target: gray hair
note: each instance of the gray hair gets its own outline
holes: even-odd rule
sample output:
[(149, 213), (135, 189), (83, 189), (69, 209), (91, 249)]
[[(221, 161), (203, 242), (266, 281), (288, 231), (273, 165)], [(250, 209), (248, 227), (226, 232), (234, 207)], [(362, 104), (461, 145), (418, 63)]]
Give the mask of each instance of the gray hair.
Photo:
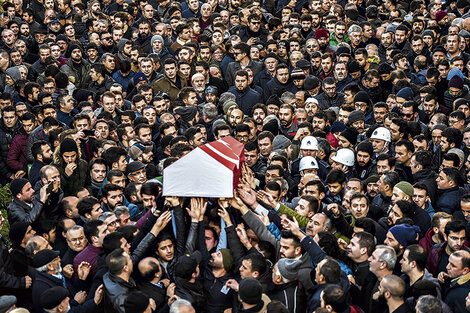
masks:
[(348, 36), (352, 35), (352, 33), (359, 32), (363, 33), (361, 32), (363, 31), (362, 28), (358, 25), (351, 25), (348, 30)]
[(280, 99), (283, 104), (288, 103), (294, 100), (295, 100), (295, 96), (292, 92), (286, 91), (281, 95)]
[(110, 53), (104, 53), (101, 58), (100, 61), (101, 62), (107, 61), (106, 60), (106, 59), (109, 55), (109, 57), (113, 57), (114, 59), (114, 55)]
[(98, 220), (103, 221), (103, 222), (109, 217), (113, 215), (115, 215), (115, 213), (113, 212), (105, 212), (101, 214), (98, 218)]
[(396, 252), (395, 251), (392, 247), (384, 245), (376, 245), (376, 250), (382, 249), (383, 250), (380, 256), (379, 255), (379, 260), (380, 262), (384, 262), (388, 265), (385, 267), (389, 270), (393, 270), (396, 262), (397, 260)]
[(419, 298), (417, 302), (417, 313), (441, 313), (442, 311), (442, 305), (441, 301), (437, 298), (431, 295), (424, 295), (420, 297)]
[(184, 306), (188, 307), (192, 307), (191, 303), (188, 301), (183, 299), (179, 299), (174, 302), (173, 303), (170, 308), (170, 313), (180, 313), (180, 307)]
[(121, 215), (125, 214), (130, 212), (128, 208), (125, 206), (117, 206), (113, 211), (113, 212), (116, 216), (119, 219)]
[(203, 112), (203, 116), (205, 116), (209, 119), (211, 120), (215, 119), (218, 115), (217, 107), (213, 104), (212, 103), (208, 103), (204, 105), (202, 112)]
[(70, 232), (73, 231), (79, 230), (84, 231), (84, 230), (83, 226), (77, 225), (75, 225), (71, 227), (67, 230), (66, 235), (67, 239), (68, 239)]

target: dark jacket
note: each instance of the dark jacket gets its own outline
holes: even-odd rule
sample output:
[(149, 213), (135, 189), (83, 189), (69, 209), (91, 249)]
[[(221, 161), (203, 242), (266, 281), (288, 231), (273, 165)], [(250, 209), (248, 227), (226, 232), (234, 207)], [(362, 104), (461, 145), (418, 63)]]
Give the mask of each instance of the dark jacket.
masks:
[(340, 107), (344, 102), (345, 101), (344, 94), (340, 92), (336, 92), (335, 97), (331, 98), (324, 93), (324, 92), (319, 95), (315, 97), (318, 101), (318, 105), (320, 109), (324, 110), (328, 109), (332, 107)]
[(132, 292), (137, 290), (134, 280), (131, 277), (128, 283), (122, 279), (108, 272), (103, 276), (104, 294), (104, 312), (109, 313), (125, 313), (124, 303), (128, 294)]
[(283, 84), (279, 81), (277, 77), (275, 75), (266, 85), (264, 89), (263, 87), (263, 98), (265, 102), (268, 100), (271, 95), (276, 95), (280, 97), (285, 91), (289, 91), (295, 94), (295, 86), (292, 81), (288, 81), (287, 83)]
[(70, 58), (61, 68), (62, 71), (66, 73), (68, 77), (74, 77), (74, 84), (77, 89), (87, 89), (90, 83), (91, 79), (90, 75), (89, 75), (91, 67), (88, 61), (82, 58), (80, 65), (76, 65)]
[(0, 234), (0, 294), (8, 294), (8, 289), (15, 289), (24, 288), (26, 283), (24, 277), (15, 277), (13, 274), (13, 266), (9, 251), (8, 252), (8, 247), (4, 238)]
[(69, 293), (71, 302), (74, 301), (73, 298), (77, 291), (70, 281), (64, 277), (63, 280), (49, 274), (41, 272), (38, 272), (33, 283), (32, 288), (32, 295), (34, 307), (36, 308), (36, 312), (41, 312), (40, 308), (41, 298), (42, 294), (47, 290), (54, 287), (61, 286), (66, 287)]
[(449, 284), (448, 288), (444, 288), (444, 295), (445, 293), (444, 299), (445, 303), (449, 305), (450, 309), (454, 312), (466, 312), (466, 298), (469, 292), (470, 288), (470, 273), (465, 274), (456, 281)]
[(305, 312), (305, 306), (304, 301), (306, 297), (303, 292), (300, 282), (295, 280), (288, 283), (280, 285), (275, 285), (272, 291), (268, 295), (271, 301), (277, 300), (283, 303), (289, 311), (291, 313), (298, 313)]
[(265, 88), (267, 84), (273, 77), (266, 69), (265, 69), (260, 72), (254, 77), (254, 84), (261, 87), (263, 89)]
[(9, 151), (13, 139), (16, 132), (19, 128), (18, 122), (13, 129), (8, 129), (2, 120), (0, 123), (0, 180), (3, 184), (10, 181), (10, 176), (15, 172), (6, 164), (7, 160)]
[(44, 204), (36, 199), (33, 199), (32, 207), (15, 197), (7, 208), (8, 218), (10, 225), (16, 222), (22, 222), (33, 223), (38, 218), (40, 214)]
[[(235, 75), (238, 70), (242, 69), (240, 63), (238, 62), (233, 62), (229, 64), (228, 63), (227, 69), (225, 75), (225, 79), (230, 87), (234, 85), (235, 78)], [(264, 65), (260, 62), (258, 62), (250, 60), (247, 66), (245, 66), (251, 68), (253, 72), (253, 76), (255, 76), (263, 69)]]
[[(436, 277), (440, 273), (437, 273), (438, 267), (439, 264), (442, 257), (442, 254), (445, 253), (445, 249), (448, 243), (444, 242), (436, 245), (433, 247), (428, 257), (426, 267), (431, 274)], [(470, 252), (469, 248), (463, 245), (462, 250), (464, 250)]]
[(258, 103), (263, 103), (262, 98), (260, 94), (256, 91), (250, 87), (247, 87), (244, 91), (239, 91), (234, 85), (227, 91), (235, 95), (236, 98), (235, 101), (238, 105), (241, 111), (242, 110), (245, 115), (251, 116), (253, 106)]
[(442, 211), (452, 215), (456, 211), (460, 210), (460, 201), (463, 195), (466, 193), (464, 189), (459, 187), (455, 187), (444, 190), (438, 190), (438, 194), (439, 196), (436, 202), (435, 208), (436, 212)]
[(461, 98), (468, 100), (470, 100), (470, 96), (468, 88), (465, 85), (460, 95), (452, 96), (447, 89), (444, 94), (444, 104), (439, 106), (439, 110), (443, 113), (447, 115), (451, 113), (452, 111), (454, 101)]
[(101, 94), (107, 91), (109, 91), (114, 81), (110, 76), (106, 75), (105, 74), (104, 81), (100, 84), (92, 81), (89, 85), (88, 89), (96, 94), (100, 93)]
[(436, 184), (437, 173), (433, 171), (430, 169), (424, 169), (414, 174), (413, 177), (415, 182), (420, 182), (425, 184), (427, 188), (427, 193), (429, 196), (433, 205), (435, 204), (437, 197), (437, 182)]
[(86, 183), (86, 180), (88, 172), (88, 164), (84, 159), (79, 159), (77, 167), (70, 177), (65, 174), (65, 164), (59, 162), (54, 164), (57, 168), (61, 176), (61, 186), (64, 192), (64, 195), (67, 196), (73, 195), (81, 188), (85, 187)]

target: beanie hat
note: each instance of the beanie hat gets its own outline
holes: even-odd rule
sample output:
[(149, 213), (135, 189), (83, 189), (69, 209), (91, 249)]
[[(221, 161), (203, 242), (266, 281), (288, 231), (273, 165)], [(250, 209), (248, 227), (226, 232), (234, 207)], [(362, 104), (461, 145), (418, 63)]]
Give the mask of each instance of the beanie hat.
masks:
[(279, 135), (279, 125), (277, 120), (275, 119), (271, 119), (264, 125), (263, 126), (262, 130), (265, 131), (270, 131), (275, 137), (278, 133)]
[(355, 145), (357, 141), (358, 132), (354, 128), (350, 127), (346, 127), (340, 135), (350, 142), (351, 145)]
[(254, 305), (260, 303), (262, 299), (262, 294), (263, 292), (261, 283), (256, 279), (252, 278), (244, 278), (239, 284), (239, 291), (238, 293), (242, 301), (250, 305)]
[(315, 31), (315, 39), (324, 38), (324, 37), (328, 38), (329, 37), (329, 33), (328, 30), (321, 28)]
[(396, 97), (399, 97), (405, 99), (407, 101), (412, 101), (413, 99), (413, 92), (411, 88), (409, 87), (404, 87), (406, 88), (402, 88), (396, 95)]
[(23, 178), (17, 178), (13, 180), (12, 181), (10, 184), (10, 189), (13, 197), (16, 197), (21, 191), (25, 185), (29, 182), (27, 179)]
[(143, 81), (147, 81), (148, 83), (148, 79), (143, 72), (136, 72), (133, 78), (134, 87), (135, 86), (139, 83)]
[(158, 35), (154, 35), (151, 39), (151, 46), (153, 46), (154, 41), (158, 40), (159, 41), (163, 44), (164, 42), (164, 40), (162, 36)]
[(20, 246), (23, 239), (30, 224), (25, 222), (17, 222), (10, 225), (9, 236), (13, 247), (18, 247)]
[(218, 251), (220, 251), (222, 255), (223, 265), (224, 269), (228, 272), (231, 270), (234, 264), (234, 260), (230, 250), (228, 249), (221, 249)]
[(63, 140), (60, 145), (60, 155), (62, 155), (67, 152), (76, 152), (78, 155), (78, 148), (76, 143), (73, 139), (69, 138), (67, 138)]
[(87, 51), (93, 49), (98, 50), (98, 45), (96, 43), (92, 42), (88, 43), (88, 44), (86, 48)]
[(453, 87), (453, 88), (462, 89), (463, 87), (464, 82), (460, 77), (456, 75), (457, 76), (452, 77), (448, 84), (449, 89), (450, 88)]
[(302, 69), (309, 69), (310, 67), (310, 62), (304, 59), (302, 59), (296, 62), (296, 67)]
[(420, 228), (418, 226), (414, 225), (413, 226), (406, 224), (402, 224), (391, 227), (389, 230), (400, 244), (406, 248), (408, 246), (416, 242), (417, 238), (417, 236), (420, 232)]
[(442, 52), (442, 53), (446, 54), (447, 52), (444, 46), (440, 45), (437, 45), (432, 52), (434, 53), (438, 52)]
[(35, 268), (39, 268), (50, 263), (51, 262), (60, 255), (60, 251), (48, 250), (50, 249), (45, 249), (39, 251), (34, 255), (32, 265)]
[(365, 187), (370, 183), (376, 183), (380, 178), (380, 176), (376, 174), (374, 175), (372, 175), (368, 177), (365, 181)]
[(395, 34), (396, 30), (398, 26), (399, 25), (397, 25), (393, 23), (392, 23), (388, 25), (386, 29), (386, 32), (391, 32)]
[(302, 263), (300, 260), (287, 258), (281, 258), (278, 262), (278, 269), (281, 275), (285, 278), (291, 281), (296, 279), (298, 275), (298, 270), (300, 266)]
[(359, 91), (355, 96), (354, 98), (354, 102), (363, 102), (369, 104), (370, 104), (370, 98), (367, 92), (363, 91)]
[(362, 121), (365, 119), (364, 114), (361, 110), (355, 110), (349, 114), (348, 121), (348, 125), (352, 125), (354, 123), (358, 121)]
[(148, 307), (150, 298), (142, 292), (140, 291), (134, 291), (130, 293), (129, 293), (126, 298), (123, 305), (125, 309), (125, 313), (143, 313), (147, 308)]
[(408, 182), (402, 181), (398, 183), (393, 187), (395, 187), (399, 189), (407, 195), (411, 197), (413, 197), (414, 193), (414, 189), (412, 185)]
[(181, 116), (182, 120), (188, 122), (192, 120), (196, 116), (197, 112), (197, 108), (193, 106), (187, 106), (185, 107), (179, 107), (175, 109), (175, 113), (176, 113)]
[(316, 88), (320, 85), (320, 81), (317, 77), (313, 76), (310, 75), (309, 77), (308, 75), (304, 81), (303, 87), (306, 91), (315, 89)]
[(331, 124), (330, 132), (333, 134), (338, 132), (342, 132), (346, 127), (346, 125), (342, 122), (338, 121), (334, 121), (332, 125)]
[(422, 32), (421, 37), (427, 36), (431, 36), (434, 41), (434, 38), (435, 36), (433, 31), (431, 30), (426, 30)]
[(272, 145), (273, 143), (273, 150), (284, 149), (290, 146), (291, 144), (291, 140), (290, 140), (286, 137), (283, 135), (277, 135), (274, 139)]
[(230, 107), (234, 106), (238, 107), (237, 103), (233, 101), (227, 101), (223, 106), (224, 115), (225, 113), (226, 115)]
[(47, 310), (51, 310), (57, 307), (65, 298), (69, 296), (68, 293), (67, 289), (61, 286), (58, 286), (47, 289), (41, 295), (40, 299), (40, 303), (42, 308)]
[(360, 71), (361, 69), (359, 63), (355, 60), (351, 60), (347, 65), (347, 69), (349, 73), (355, 73)]
[(9, 295), (2, 295), (4, 296), (0, 296), (0, 313), (4, 313), (8, 311), (9, 311), (10, 308), (17, 303), (17, 299), (15, 296)]
[(268, 98), (266, 102), (266, 106), (271, 105), (275, 105), (279, 107), (281, 106), (281, 101), (278, 95), (273, 94)]
[(447, 12), (446, 12), (442, 10), (440, 11), (439, 11), (435, 14), (436, 18), (437, 23), (438, 22), (442, 20), (443, 18), (447, 16)]
[(358, 151), (362, 151), (368, 153), (372, 156), (373, 152), (373, 147), (371, 143), (367, 141), (362, 141), (364, 142), (359, 143), (356, 150)]

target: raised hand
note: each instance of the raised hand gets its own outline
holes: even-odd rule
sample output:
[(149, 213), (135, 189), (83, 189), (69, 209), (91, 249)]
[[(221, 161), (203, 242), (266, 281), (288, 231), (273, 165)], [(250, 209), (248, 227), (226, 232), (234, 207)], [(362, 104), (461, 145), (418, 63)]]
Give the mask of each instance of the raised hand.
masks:
[(91, 269), (91, 265), (87, 262), (84, 261), (80, 263), (77, 269), (77, 273), (80, 280), (86, 280), (89, 274)]
[(76, 293), (74, 297), (74, 300), (80, 304), (83, 304), (85, 302), (87, 294), (85, 291), (80, 291)]
[(241, 199), (249, 206), (253, 208), (255, 208), (256, 207), (258, 203), (257, 202), (256, 192), (254, 190), (250, 189), (239, 188), (238, 191), (240, 198)]
[(273, 208), (275, 208), (276, 207), (278, 203), (277, 202), (272, 195), (263, 190), (260, 190), (256, 195), (258, 200), (268, 205)]
[(154, 225), (151, 230), (151, 233), (155, 236), (157, 236), (167, 225), (172, 218), (172, 216), (171, 211), (166, 211), (160, 215)]
[(98, 305), (100, 304), (103, 298), (104, 292), (103, 288), (104, 288), (102, 283), (96, 290), (95, 292), (94, 299), (95, 304)]
[(218, 215), (222, 218), (225, 223), (227, 227), (232, 225), (232, 222), (230, 216), (227, 211), (224, 207), (220, 207), (218, 211)]

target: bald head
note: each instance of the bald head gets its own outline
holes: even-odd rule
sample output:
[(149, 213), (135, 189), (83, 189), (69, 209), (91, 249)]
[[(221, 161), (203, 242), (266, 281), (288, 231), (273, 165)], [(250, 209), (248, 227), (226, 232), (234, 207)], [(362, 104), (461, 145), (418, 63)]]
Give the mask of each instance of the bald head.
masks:
[(391, 275), (386, 276), (383, 278), (382, 285), (384, 292), (390, 292), (392, 298), (403, 298), (405, 293), (405, 287), (406, 289), (405, 282), (401, 278), (395, 275), (391, 274)]
[(159, 260), (153, 257), (147, 257), (143, 259), (138, 263), (138, 269), (144, 280), (149, 281), (159, 280), (161, 277), (161, 270)]

